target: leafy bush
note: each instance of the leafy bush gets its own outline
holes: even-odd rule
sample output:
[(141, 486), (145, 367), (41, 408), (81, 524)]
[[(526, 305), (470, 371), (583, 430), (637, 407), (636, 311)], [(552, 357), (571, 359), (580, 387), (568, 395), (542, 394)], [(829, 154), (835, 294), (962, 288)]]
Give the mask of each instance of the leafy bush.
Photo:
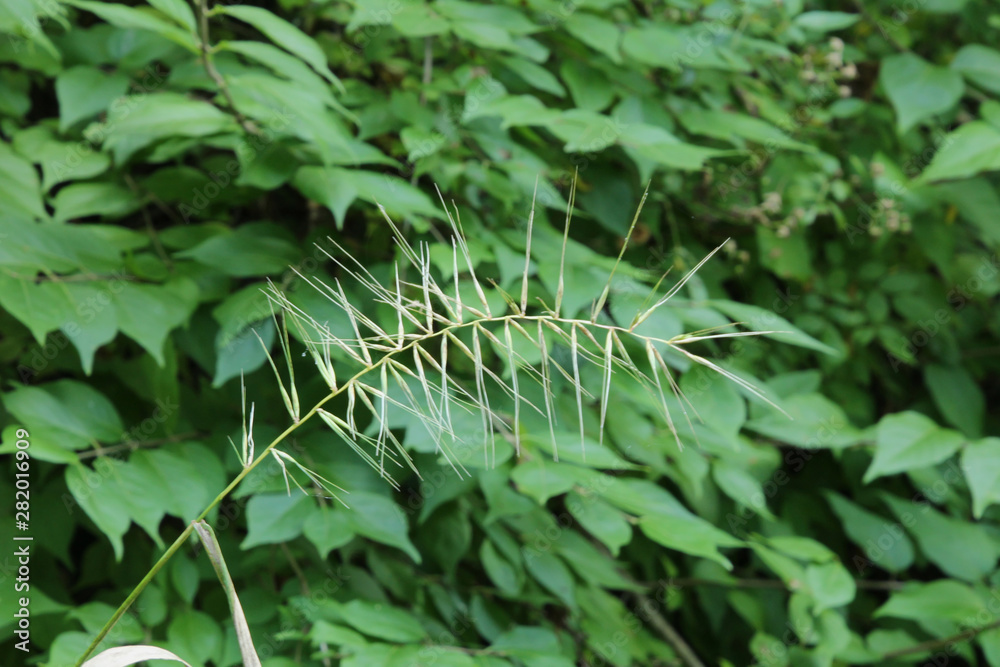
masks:
[[(171, 541), (178, 547), (107, 637), (104, 646), (157, 643), (197, 666), (241, 663), (228, 590), (216, 583), (211, 560), (188, 544), (192, 520), (219, 499), (209, 514), (264, 667), (304, 664), (1000, 664), (997, 576), (998, 423), (987, 407), (996, 393), (1000, 143), (1000, 15), (985, 5), (954, 0), (852, 5), (586, 1), (481, 4), (464, 0), (234, 4), (15, 0), (0, 9), (0, 319), (4, 373), (2, 452), (13, 454), (24, 429), (31, 444), (30, 649), (43, 665), (73, 665)], [(440, 320), (424, 321), (432, 283), (458, 292), (466, 309), (527, 314), (523, 282), (533, 311), (579, 321), (529, 341), (506, 328), (474, 327), (451, 343), (449, 389), (420, 379), (417, 363), (443, 360), (438, 348), (405, 362), (414, 375), (391, 397), (381, 376), (367, 390), (329, 398), (326, 423), (294, 423), (396, 334), (450, 326), (458, 301), (437, 302)], [(18, 596), (1, 595), (4, 664), (26, 660), (16, 643)], [(449, 429), (465, 442), (460, 475), (438, 453), (447, 435), (439, 396), (455, 400)], [(511, 400), (512, 351), (537, 370), (548, 395), (522, 376), (523, 402)], [(389, 484), (337, 435), (401, 463)], [(690, 278), (640, 324), (633, 321), (668, 290), (649, 291), (668, 269)], [(612, 345), (587, 322), (657, 338), (649, 346)], [(252, 446), (278, 438), (285, 453), (248, 470)], [(327, 344), (383, 332), (370, 350)], [(13, 499), (18, 460), (13, 456), (1, 495)], [(452, 216), (469, 241), (450, 248)], [(4, 586), (16, 584), (14, 560), (7, 560)], [(638, 369), (661, 384), (625, 381)], [(17, 532), (11, 502), (3, 530)], [(720, 243), (716, 259), (690, 271)]]

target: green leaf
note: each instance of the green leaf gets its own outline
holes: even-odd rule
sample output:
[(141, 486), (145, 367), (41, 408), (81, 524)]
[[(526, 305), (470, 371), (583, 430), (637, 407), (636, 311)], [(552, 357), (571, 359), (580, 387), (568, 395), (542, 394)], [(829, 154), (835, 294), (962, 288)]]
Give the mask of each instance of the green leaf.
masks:
[(53, 199), (52, 204), (55, 210), (53, 219), (60, 223), (79, 218), (95, 215), (111, 219), (121, 218), (137, 210), (143, 202), (127, 187), (118, 183), (106, 182), (92, 182), (90, 183), (73, 183), (61, 188)]
[(267, 282), (256, 282), (230, 294), (217, 306), (212, 310), (212, 316), (220, 325), (217, 341), (217, 346), (222, 347), (228, 345), (231, 340), (242, 333), (250, 326), (264, 319), (270, 319), (275, 309), (273, 303), (266, 294)]
[(771, 229), (759, 225), (756, 231), (757, 245), (761, 264), (783, 279), (794, 279), (806, 283), (814, 273), (812, 262), (812, 253), (806, 235), (802, 233), (794, 233), (783, 237)]
[(758, 331), (774, 331), (779, 333), (766, 334), (766, 337), (776, 340), (827, 354), (833, 356), (840, 356), (836, 350), (802, 331), (772, 310), (745, 303), (719, 299), (707, 301), (706, 305), (716, 309), (740, 324), (740, 330)]
[(553, 109), (549, 109), (539, 100), (535, 97), (530, 95), (506, 95), (479, 104), (473, 108), (467, 108), (463, 116), (463, 123), (481, 116), (498, 116), (502, 119), (501, 128), (505, 129), (513, 126), (532, 125), (544, 125), (560, 117), (560, 111)]
[(425, 638), (426, 634), (420, 624), (414, 616), (405, 610), (386, 604), (373, 603), (360, 600), (352, 600), (340, 606), (344, 622), (364, 634), (393, 642), (402, 643), (417, 642)]
[(328, 107), (337, 111), (349, 118), (354, 117), (335, 98), (329, 86), (317, 74), (298, 58), (269, 43), (254, 41), (229, 41), (221, 43), (218, 48), (238, 53), (267, 67), (272, 71), (302, 86)]
[(840, 562), (829, 562), (820, 564), (814, 564), (806, 567), (804, 582), (810, 595), (816, 601), (812, 612), (818, 616), (824, 610), (837, 608), (848, 604), (854, 599), (856, 592), (856, 585), (850, 573)]
[(186, 31), (161, 18), (159, 14), (153, 11), (116, 4), (86, 0), (65, 0), (66, 4), (91, 12), (113, 25), (123, 28), (129, 28), (153, 32), (185, 48), (192, 53), (198, 53), (198, 45), (193, 34)]
[(113, 404), (99, 391), (81, 382), (66, 379), (35, 386), (23, 386), (3, 394), (4, 407), (32, 432), (33, 437), (45, 437), (58, 442), (61, 447), (71, 450), (86, 449), (98, 443), (117, 443), (122, 437), (124, 426)]
[(508, 475), (495, 468), (484, 470), (479, 476), (479, 482), (489, 507), (489, 511), (484, 521), (484, 525), (488, 525), (497, 519), (508, 516), (516, 516), (530, 512), (535, 508), (535, 504), (528, 498), (518, 493), (510, 486)]
[(959, 429), (967, 436), (971, 438), (979, 437), (982, 433), (985, 410), (985, 399), (975, 380), (965, 367), (956, 365), (946, 366), (939, 364), (930, 364), (924, 367), (924, 381), (938, 409), (949, 424)]
[(741, 506), (750, 508), (769, 520), (775, 520), (775, 517), (767, 507), (763, 484), (747, 470), (739, 465), (721, 460), (715, 460), (712, 465), (712, 471), (713, 477), (720, 490)]
[(971, 492), (973, 503), (973, 515), (979, 520), (989, 505), (1000, 502), (1000, 438), (989, 437), (977, 441), (968, 443), (961, 454), (961, 465)]
[(0, 213), (5, 216), (20, 217), (26, 216), (32, 219), (49, 219), (43, 204), (38, 176), (31, 163), (21, 157), (5, 142), (0, 142)]
[(505, 559), (498, 552), (491, 541), (485, 539), (480, 548), (480, 559), (485, 570), (490, 579), (501, 592), (509, 596), (517, 595), (522, 587), (518, 571)]
[(857, 569), (862, 573), (867, 569), (867, 561), (871, 561), (883, 569), (893, 573), (901, 572), (910, 567), (914, 559), (914, 552), (911, 540), (899, 524), (879, 515), (875, 514), (832, 492), (826, 492), (824, 496), (843, 525), (845, 532), (857, 546), (861, 548), (864, 557), (856, 556), (853, 561), (860, 566)]
[(608, 547), (614, 556), (618, 556), (621, 547), (629, 543), (632, 538), (632, 528), (625, 515), (600, 498), (593, 495), (586, 496), (573, 492), (566, 498), (566, 506), (570, 513), (579, 523), (586, 530)]
[(417, 563), (421, 563), (421, 556), (408, 537), (408, 524), (406, 516), (398, 505), (386, 497), (368, 492), (352, 491), (347, 499), (349, 507), (348, 513), (354, 530), (357, 534), (375, 541), (398, 548), (406, 553)]
[(418, 214), (436, 218), (443, 218), (443, 214), (423, 192), (398, 177), (387, 174), (381, 175), (369, 171), (344, 169), (337, 167), (317, 167), (305, 166), (297, 171), (292, 184), (306, 196), (326, 206), (334, 214), (338, 227), (342, 227), (347, 208), (358, 198), (383, 206), (390, 215), (408, 215)]
[(565, 143), (564, 150), (568, 152), (592, 153), (601, 151), (617, 141), (622, 131), (620, 124), (612, 117), (583, 109), (572, 109), (550, 116), (536, 117), (536, 121), (547, 120), (545, 124), (548, 129)]
[(40, 165), (42, 169), (42, 190), (49, 191), (56, 184), (72, 180), (84, 180), (103, 173), (111, 164), (111, 158), (103, 153), (94, 151), (84, 144), (58, 141), (46, 126), (34, 126), (16, 134), (14, 141), (15, 149), (24, 157)]
[(679, 115), (679, 120), (689, 132), (721, 139), (737, 145), (742, 145), (741, 139), (747, 139), (770, 148), (784, 148), (809, 152), (816, 152), (814, 146), (793, 140), (775, 126), (763, 120), (744, 114), (693, 108)]
[(159, 534), (159, 525), (165, 513), (164, 507), (168, 499), (168, 491), (165, 485), (160, 484), (157, 476), (149, 473), (147, 469), (137, 468), (130, 463), (114, 461), (119, 490), (131, 519), (148, 533), (159, 548), (163, 549), (164, 545)]
[(492, 25), (514, 34), (527, 34), (540, 31), (541, 27), (533, 22), (521, 11), (514, 7), (486, 4), (470, 3), (459, 0), (439, 0), (434, 5), (435, 9), (445, 16), (455, 21), (466, 21)]
[(165, 340), (172, 330), (188, 320), (198, 303), (198, 289), (192, 281), (181, 277), (161, 286), (130, 283), (126, 282), (118, 286), (120, 289), (113, 299), (120, 329), (150, 353), (160, 366), (164, 365), (163, 349)]
[(622, 60), (620, 45), (623, 33), (616, 24), (589, 13), (577, 11), (572, 13), (565, 21), (565, 30), (588, 46), (605, 55), (616, 64), (620, 64)]
[(811, 449), (841, 449), (859, 442), (862, 438), (862, 433), (852, 425), (841, 407), (821, 394), (796, 394), (781, 400), (780, 405), (792, 419), (774, 410), (767, 410), (761, 416), (746, 423), (746, 428), (757, 433), (800, 447)]
[(470, 21), (459, 20), (452, 23), (451, 28), (453, 33), (462, 40), (476, 44), (483, 48), (499, 50), (516, 51), (517, 47), (509, 32), (495, 25)]
[(779, 551), (792, 556), (800, 560), (821, 563), (832, 561), (836, 559), (836, 554), (826, 546), (810, 538), (798, 536), (776, 536), (767, 539), (768, 545)]
[[(647, 161), (653, 165), (686, 170), (700, 170), (707, 159), (732, 154), (733, 152), (684, 143), (660, 127), (641, 123), (634, 123), (620, 129), (619, 142), (630, 156), (635, 160)], [(650, 171), (645, 168), (642, 172), (643, 177), (648, 179)]]
[(460, 503), (447, 503), (447, 505), (431, 515), (428, 521), (423, 524), (422, 532), (426, 530), (425, 552), (429, 552), (447, 574), (454, 575), (462, 558), (467, 554), (472, 541), (472, 528), (468, 514)]
[(549, 551), (537, 551), (526, 548), (522, 550), (525, 560), (525, 569), (533, 576), (536, 581), (562, 601), (569, 608), (575, 610), (577, 606), (575, 596), (575, 585), (573, 577), (570, 571), (560, 559)]
[(355, 535), (348, 515), (343, 512), (333, 511), (324, 505), (315, 509), (304, 522), (303, 531), (305, 536), (318, 550), (321, 558), (326, 559), (330, 552), (348, 543)]
[(338, 646), (355, 646), (362, 647), (367, 645), (368, 641), (361, 635), (355, 631), (339, 625), (335, 625), (322, 620), (318, 620), (313, 625), (309, 632), (309, 637), (315, 641), (324, 641), (330, 644)]
[(581, 474), (581, 486), (595, 490), (603, 498), (620, 509), (633, 515), (656, 514), (664, 514), (685, 517), (692, 515), (669, 491), (648, 480), (612, 476), (585, 470)]
[(890, 599), (873, 613), (875, 617), (889, 617), (920, 621), (932, 621), (944, 619), (960, 624), (976, 618), (979, 613), (986, 610), (982, 600), (971, 587), (953, 580), (940, 580), (927, 583), (908, 582), (904, 589), (891, 594)]
[(327, 168), (314, 166), (305, 166), (298, 169), (292, 181), (293, 185), (307, 198), (327, 207), (334, 216), (338, 229), (342, 229), (347, 210), (351, 204), (359, 195), (359, 191), (350, 179), (344, 178)]
[(976, 638), (977, 642), (982, 649), (987, 661), (987, 664), (991, 667), (995, 667), (1000, 664), (1000, 629), (993, 628), (980, 633)]
[(173, 560), (169, 566), (170, 580), (173, 587), (183, 601), (189, 604), (193, 603), (200, 585), (200, 573), (198, 567), (191, 559), (181, 557)]
[(805, 569), (800, 562), (780, 552), (770, 549), (763, 544), (756, 542), (751, 542), (749, 546), (765, 565), (774, 572), (791, 588), (798, 588), (804, 580), (805, 574)]
[(524, 58), (511, 56), (500, 59), (500, 62), (530, 86), (559, 97), (565, 97), (565, 90), (555, 75), (543, 67)]
[(718, 563), (728, 570), (732, 570), (733, 564), (718, 551), (718, 547), (729, 547), (742, 546), (742, 542), (702, 519), (694, 516), (685, 517), (653, 514), (641, 517), (638, 524), (645, 535), (654, 541), (666, 547), (692, 555), (707, 558)]
[[(58, 69), (61, 54), (41, 27), (48, 20), (55, 20), (65, 26), (64, 9), (56, 5), (47, 5), (37, 0), (9, 0), (0, 6), (0, 33), (9, 35), (7, 39), (13, 53), (25, 52), (40, 57), (41, 62), (33, 68), (48, 72), (50, 68)], [(17, 60), (8, 56), (8, 59)]]
[(943, 139), (940, 148), (927, 167), (916, 180), (917, 184), (940, 180), (966, 178), (984, 171), (1000, 170), (1000, 129), (986, 122), (980, 121), (972, 121), (964, 124)]
[(945, 515), (931, 508), (929, 504), (904, 501), (887, 493), (880, 493), (881, 497), (913, 536), (924, 555), (944, 572), (950, 576), (972, 582), (979, 581), (994, 570), (1000, 554), (1000, 545), (984, 525), (970, 522)]
[(37, 282), (29, 280), (22, 280), (0, 275), (0, 305), (28, 328), (39, 345), (44, 345), (47, 333), (57, 329), (73, 316), (73, 304), (70, 291), (66, 286), (52, 282)]
[[(434, 6), (422, 4), (403, 4), (394, 15), (393, 28), (406, 37), (424, 37), (438, 35), (448, 32), (451, 23), (436, 12)], [(372, 14), (359, 5), (355, 15), (362, 14)]]
[(330, 70), (327, 64), (325, 55), (319, 45), (309, 36), (287, 21), (264, 9), (251, 6), (237, 5), (235, 6), (220, 6), (219, 10), (224, 13), (247, 23), (253, 26), (281, 47), (301, 58), (332, 83), (336, 84), (343, 93), (343, 87), (339, 80)]
[(1000, 52), (993, 48), (978, 44), (967, 44), (961, 48), (950, 63), (950, 67), (961, 74), (966, 80), (979, 86), (994, 94), (1000, 94)]
[(886, 416), (879, 422), (876, 433), (875, 455), (871, 465), (865, 474), (863, 482), (867, 483), (882, 476), (903, 472), (911, 469), (929, 466), (949, 458), (964, 442), (962, 435), (954, 431), (938, 427), (932, 420), (919, 413), (908, 411)]
[(536, 500), (539, 505), (544, 505), (550, 498), (568, 492), (576, 483), (577, 477), (575, 467), (562, 463), (550, 461), (541, 457), (537, 457), (521, 462), (512, 469), (510, 476), (520, 492)]
[(58, 103), (60, 120), (59, 129), (64, 133), (80, 121), (91, 118), (107, 109), (112, 101), (124, 95), (128, 91), (129, 77), (120, 72), (106, 72), (96, 67), (85, 65), (79, 65), (60, 71), (55, 80), (55, 90)]
[(124, 553), (122, 538), (131, 524), (131, 518), (128, 513), (127, 500), (122, 494), (114, 477), (105, 477), (81, 465), (66, 467), (65, 476), (67, 487), (78, 505), (82, 508), (104, 535), (108, 537), (114, 550), (116, 561), (120, 562)]
[(245, 277), (281, 274), (300, 258), (301, 254), (297, 246), (290, 242), (276, 227), (263, 223), (242, 225), (230, 233), (212, 236), (195, 247), (176, 254), (179, 258), (192, 259), (206, 266), (212, 267), (223, 274), (238, 277)]
[(562, 655), (560, 643), (556, 635), (550, 630), (540, 627), (515, 626), (496, 639), (491, 645), (492, 650), (514, 657), (525, 663), (539, 667), (572, 667), (575, 663)]
[(577, 107), (596, 112), (603, 110), (614, 100), (616, 93), (610, 82), (597, 70), (582, 62), (574, 60), (567, 60), (561, 65), (560, 76), (570, 90), (573, 100)]
[(160, 92), (143, 95), (119, 98), (110, 105), (107, 122), (99, 136), (104, 136), (104, 148), (113, 152), (117, 163), (122, 164), (136, 152), (155, 142), (172, 137), (198, 137), (227, 132), (236, 132), (238, 127), (233, 117), (207, 102), (195, 100), (174, 92)]
[[(719, 48), (715, 37), (709, 40), (699, 39), (699, 32), (675, 25), (650, 23), (645, 26), (629, 30), (625, 33), (622, 43), (622, 51), (634, 60), (650, 66), (666, 68), (676, 72), (686, 67), (695, 68), (715, 68), (734, 71), (745, 71), (750, 69), (749, 63), (740, 58)], [(696, 42), (699, 48), (689, 48)]]
[(166, 512), (185, 521), (193, 521), (213, 499), (226, 482), (226, 474), (216, 453), (202, 445), (194, 443), (178, 443), (167, 447), (135, 451), (129, 458), (129, 465), (158, 493), (163, 493), (160, 497)]
[(154, 7), (162, 13), (172, 19), (181, 26), (185, 28), (193, 35), (197, 35), (197, 27), (194, 14), (189, 5), (183, 0), (149, 0), (149, 4)]
[(859, 21), (862, 15), (843, 12), (825, 11), (809, 11), (798, 15), (793, 19), (793, 24), (798, 27), (807, 30), (822, 33), (837, 31), (850, 27)]
[[(575, 530), (564, 530), (552, 545), (563, 559), (581, 579), (597, 586), (619, 590), (640, 590), (641, 586), (625, 578), (616, 567), (617, 563), (607, 553), (599, 551), (593, 543)], [(532, 545), (538, 549), (546, 548), (547, 543)]]
[(634, 466), (617, 455), (606, 445), (602, 445), (596, 440), (586, 437), (581, 441), (579, 431), (575, 433), (556, 429), (554, 433), (555, 445), (550, 435), (540, 436), (531, 435), (522, 437), (522, 441), (553, 455), (557, 454), (561, 461), (583, 465), (593, 468), (601, 468), (621, 470), (626, 470)]
[(204, 612), (193, 610), (185, 610), (177, 614), (172, 620), (167, 629), (167, 637), (168, 645), (172, 650), (197, 664), (201, 664), (211, 659), (221, 647), (223, 639), (220, 624), (211, 616)]
[(445, 219), (445, 215), (422, 190), (418, 189), (399, 177), (362, 170), (350, 170), (331, 168), (330, 171), (335, 178), (341, 177), (349, 180), (358, 193), (358, 197), (371, 203), (384, 207), (389, 214), (402, 216), (423, 215), (438, 219)]
[(927, 189), (944, 201), (957, 207), (962, 216), (977, 227), (984, 240), (989, 243), (1000, 244), (1000, 220), (993, 212), (1000, 209), (1000, 197), (986, 177), (976, 177), (963, 180), (940, 183), (931, 186)]
[(297, 493), (292, 494), (280, 493), (267, 493), (253, 496), (247, 504), (247, 518), (248, 534), (239, 547), (244, 550), (263, 544), (276, 544), (292, 540), (302, 534), (304, 523), (312, 513), (315, 503), (311, 497)]
[(959, 101), (964, 91), (964, 84), (958, 72), (947, 68), (934, 66), (912, 53), (891, 55), (882, 61), (880, 72), (880, 81), (896, 112), (898, 133), (904, 134), (920, 121), (949, 110)]
[[(268, 352), (273, 347), (276, 333), (274, 322), (270, 320), (264, 320), (255, 324), (240, 335), (230, 338), (227, 343), (222, 344), (221, 330), (216, 343), (216, 364), (212, 385), (215, 389), (222, 386), (231, 379), (242, 375), (248, 375), (260, 368), (268, 361)], [(256, 336), (251, 330), (256, 331)]]

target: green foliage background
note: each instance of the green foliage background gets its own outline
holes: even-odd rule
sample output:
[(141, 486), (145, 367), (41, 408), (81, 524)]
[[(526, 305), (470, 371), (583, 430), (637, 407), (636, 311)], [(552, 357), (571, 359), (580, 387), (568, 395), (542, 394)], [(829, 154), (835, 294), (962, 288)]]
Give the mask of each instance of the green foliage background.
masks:
[[(996, 413), (1000, 219), (1000, 14), (991, 4), (960, 0), (827, 2), (581, 0), (478, 3), (465, 0), (354, 2), (292, 0), (193, 7), (183, 0), (118, 3), (83, 0), (6, 0), (0, 7), (0, 338), (4, 454), (14, 452), (18, 426), (32, 434), (32, 656), (13, 649), (15, 560), (3, 556), (0, 626), (2, 664), (70, 665), (163, 550), (239, 470), (242, 371), (260, 444), (287, 428), (288, 418), (256, 334), (280, 355), (264, 287), (269, 279), (312, 316), (346, 332), (347, 320), (300, 276), (334, 282), (339, 245), (388, 282), (397, 251), (377, 202), (415, 239), (428, 239), (437, 271), (451, 280), (451, 254), (434, 185), (459, 208), (477, 273), (513, 294), (519, 289), (527, 219), (537, 182), (532, 278), (551, 302), (570, 182), (579, 174), (564, 306), (585, 313), (598, 296), (647, 183), (650, 192), (609, 302), (609, 316), (628, 321), (659, 274), (682, 275), (712, 248), (731, 239), (649, 327), (665, 337), (728, 323), (793, 333), (701, 344), (722, 367), (758, 382), (794, 419), (681, 358), (668, 359), (704, 422), (681, 430), (681, 451), (651, 397), (622, 379), (600, 448), (595, 403), (586, 406), (592, 456), (550, 459), (545, 422), (528, 423), (523, 457), (503, 447), (495, 468), (465, 450), (472, 477), (458, 478), (404, 417), (395, 426), (423, 472), (394, 491), (320, 424), (297, 431), (287, 450), (343, 488), (349, 508), (286, 491), (279, 467), (263, 465), (211, 516), (265, 665), (725, 665), (1000, 664), (1000, 438)], [(159, 643), (199, 666), (240, 663), (224, 594), (202, 552), (188, 548), (173, 559), (110, 636), (108, 644)], [(574, 443), (576, 402), (569, 384), (557, 382), (558, 438)], [(303, 405), (324, 395), (324, 381), (292, 341)], [(14, 462), (0, 478), (0, 540), (12, 544)], [(390, 328), (396, 315), (347, 283), (350, 299)]]

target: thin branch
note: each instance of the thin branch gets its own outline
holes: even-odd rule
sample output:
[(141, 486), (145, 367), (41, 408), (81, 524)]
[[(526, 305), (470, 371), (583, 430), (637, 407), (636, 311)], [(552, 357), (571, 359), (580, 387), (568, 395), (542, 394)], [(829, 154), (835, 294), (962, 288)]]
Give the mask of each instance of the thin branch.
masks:
[[(694, 577), (686, 577), (684, 578), (671, 578), (667, 580), (667, 586), (675, 588), (688, 588), (705, 586), (740, 589), (789, 589), (785, 582), (776, 579), (748, 578), (719, 580)], [(901, 581), (866, 580), (856, 579), (854, 582), (858, 589), (895, 591), (902, 589), (906, 583)]]
[(432, 80), (433, 70), (433, 36), (426, 36), (424, 43), (424, 53), (423, 66), (422, 83), (419, 103), (422, 106), (426, 105), (426, 90)]
[(641, 593), (634, 593), (633, 596), (643, 615), (648, 621), (664, 638), (674, 649), (684, 664), (690, 667), (705, 667), (704, 663), (701, 661), (690, 646), (668, 620), (658, 612), (657, 607), (647, 596)]
[(208, 11), (207, 0), (198, 0), (200, 39), (200, 43), (202, 54), (202, 59), (206, 72), (219, 88), (236, 119), (247, 132), (254, 135), (261, 135), (260, 130), (240, 112), (235, 103), (227, 83), (214, 65), (212, 49), (209, 38), (208, 17)]
[(121, 451), (130, 450), (136, 450), (142, 448), (151, 448), (166, 444), (183, 441), (194, 438), (202, 437), (206, 434), (198, 432), (188, 432), (159, 439), (140, 442), (128, 442), (108, 447), (98, 447), (94, 449), (77, 454), (79, 459), (84, 459), (104, 456)]
[[(145, 203), (143, 203), (140, 210), (148, 233), (158, 255), (171, 272), (173, 269), (173, 260), (167, 252), (161, 241)], [(129, 174), (125, 174), (124, 179), (129, 188), (139, 197), (143, 196), (142, 190)], [(150, 200), (156, 199), (154, 195), (149, 194)]]
[(882, 654), (882, 659), (890, 659), (945, 647), (949, 645), (970, 640), (984, 632), (993, 629), (1000, 628), (1000, 619), (979, 628), (972, 628), (948, 637), (925, 641), (912, 646)]

